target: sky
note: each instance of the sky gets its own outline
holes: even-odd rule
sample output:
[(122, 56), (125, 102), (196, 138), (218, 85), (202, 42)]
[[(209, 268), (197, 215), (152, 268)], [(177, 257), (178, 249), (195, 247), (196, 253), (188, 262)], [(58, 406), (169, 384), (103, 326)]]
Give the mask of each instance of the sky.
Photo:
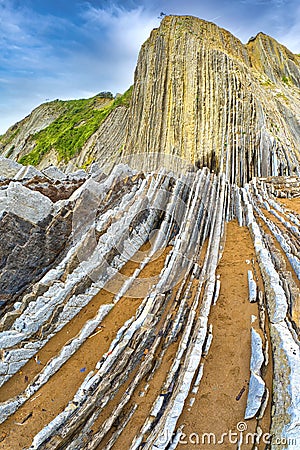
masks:
[(133, 82), (134, 71), (140, 47), (148, 37), (152, 29), (160, 25), (160, 13), (196, 16), (213, 22), (229, 30), (244, 42), (261, 31), (270, 35), (296, 53), (300, 53), (300, 0), (294, 0), (135, 0), (116, 1), (88, 0), (0, 0), (0, 134), (5, 132), (7, 128), (30, 113), (33, 108), (46, 101), (57, 99), (88, 98), (102, 91), (110, 91), (114, 94), (124, 92)]

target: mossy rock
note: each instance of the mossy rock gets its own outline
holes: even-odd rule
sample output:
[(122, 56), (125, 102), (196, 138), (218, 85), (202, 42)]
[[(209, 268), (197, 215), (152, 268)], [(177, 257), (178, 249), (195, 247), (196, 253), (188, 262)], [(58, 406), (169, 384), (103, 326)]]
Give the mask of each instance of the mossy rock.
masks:
[(102, 96), (102, 93), (90, 99), (86, 99), (74, 100), (63, 102), (66, 109), (62, 115), (61, 115), (46, 128), (31, 136), (30, 141), (34, 143), (34, 149), (27, 154), (21, 157), (18, 162), (25, 165), (29, 165), (37, 166), (45, 155), (53, 149), (56, 151), (58, 161), (66, 163), (72, 158), (79, 153), (83, 146), (93, 133), (95, 133), (100, 126), (112, 111), (119, 106), (124, 106), (128, 107), (131, 99), (132, 87), (123, 94), (112, 100), (109, 95)]

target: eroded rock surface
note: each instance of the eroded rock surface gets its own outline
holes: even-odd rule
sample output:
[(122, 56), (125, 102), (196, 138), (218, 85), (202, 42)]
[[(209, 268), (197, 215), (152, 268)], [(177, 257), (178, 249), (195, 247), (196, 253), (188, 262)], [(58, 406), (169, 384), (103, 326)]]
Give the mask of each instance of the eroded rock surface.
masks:
[(175, 155), (201, 166), (207, 166), (214, 170), (224, 171), (229, 180), (238, 184), (244, 184), (254, 176), (283, 175), (299, 174), (299, 143), (300, 73), (299, 56), (294, 55), (269, 36), (259, 34), (245, 46), (228, 32), (211, 23), (191, 17), (170, 16), (164, 19), (159, 28), (153, 31), (141, 50), (136, 70), (131, 108), (129, 112), (128, 133), (124, 152), (128, 154), (140, 152), (150, 153), (158, 149), (165, 154)]
[[(243, 307), (247, 313), (244, 326), (249, 328), (248, 338), (235, 347), (225, 361), (227, 378), (214, 387), (218, 400), (214, 408), (222, 411), (222, 422), (206, 432), (250, 431), (260, 437), (270, 435), (269, 448), (274, 450), (299, 447), (300, 377), (299, 339), (300, 321), (300, 221), (299, 134), (300, 80), (299, 57), (261, 32), (245, 45), (229, 33), (210, 23), (195, 18), (168, 16), (141, 48), (130, 105), (117, 103), (73, 159), (56, 167), (57, 155), (53, 148), (39, 162), (39, 170), (31, 166), (25, 168), (13, 160), (0, 159), (0, 233), (0, 306), (0, 395), (1, 449), (51, 449), (86, 450), (127, 448), (133, 450), (183, 448), (184, 430), (187, 420), (196, 442), (200, 416), (195, 408), (203, 388), (202, 382), (211, 353), (221, 350), (214, 347), (214, 337), (229, 324), (234, 331), (235, 310), (229, 300), (230, 277), (238, 273), (239, 279), (234, 288), (235, 308)], [(41, 107), (25, 120), (23, 131), (10, 129), (3, 149), (14, 157), (32, 150), (31, 129), (35, 132), (46, 126)], [(248, 236), (247, 260), (240, 249), (231, 267), (229, 258), (220, 279), (218, 272), (226, 245), (227, 223), (233, 221), (240, 245)], [(232, 425), (227, 396), (242, 410), (241, 422)], [(236, 363), (236, 351), (248, 356), (239, 358), (243, 371)], [(254, 445), (241, 443), (241, 433), (238, 448), (252, 449)], [(225, 387), (228, 378), (234, 385), (234, 394)], [(88, 173), (78, 167), (91, 165)]]
[[(162, 21), (158, 29), (153, 30), (149, 38), (143, 45), (139, 55), (132, 92), (124, 104), (116, 105), (94, 133), (85, 140), (75, 156), (63, 158), (54, 147), (41, 154), (36, 163), (41, 169), (53, 164), (63, 168), (85, 167), (97, 160), (109, 166), (120, 157), (133, 168), (143, 159), (145, 171), (151, 165), (155, 170), (164, 165), (162, 159), (164, 155), (175, 156), (198, 167), (207, 166), (212, 170), (223, 171), (231, 182), (243, 185), (255, 176), (299, 175), (299, 156), (300, 134), (299, 119), (300, 97), (300, 58), (269, 36), (260, 33), (245, 45), (230, 33), (212, 23), (188, 16), (167, 16)], [(10, 129), (2, 139), (2, 154), (17, 159), (33, 151), (35, 147), (34, 135), (39, 130), (44, 129), (69, 107), (63, 102), (50, 102), (38, 108), (25, 120)], [(107, 99), (101, 99), (101, 106), (106, 105)], [(140, 157), (133, 154), (147, 154)]]
[[(1, 225), (8, 233), (2, 245), (2, 268), (1, 277), (3, 297), (0, 343), (2, 349), (0, 365), (0, 382), (4, 390), (34, 360), (39, 361), (39, 355), (85, 308), (89, 308), (105, 287), (111, 294), (109, 302), (100, 306), (92, 318), (84, 322), (78, 333), (68, 340), (40, 366), (38, 373), (15, 395), (0, 402), (1, 420), (5, 428), (46, 387), (49, 380), (59, 377), (63, 366), (85, 348), (90, 338), (102, 331), (102, 325), (127, 295), (141, 296), (141, 302), (134, 315), (121, 326), (104, 353), (100, 353), (95, 365), (78, 386), (74, 395), (54, 419), (29, 435), (22, 445), (32, 449), (54, 449), (66, 444), (67, 448), (95, 449), (108, 440), (117, 443), (135, 416), (138, 406), (134, 399), (137, 392), (149, 393), (143, 387), (159, 374), (172, 345), (176, 350), (155, 396), (151, 396), (152, 400), (140, 430), (131, 439), (131, 449), (176, 447), (180, 440), (182, 414), (194, 407), (189, 395), (201, 395), (201, 380), (213, 337), (209, 319), (223, 281), (217, 277), (217, 270), (226, 240), (226, 220), (238, 219), (241, 226), (248, 225), (259, 264), (245, 273), (245, 281), (250, 291), (244, 302), (255, 297), (259, 316), (251, 330), (252, 354), (249, 364), (250, 378), (245, 418), (259, 426), (272, 402), (271, 422), (265, 432), (270, 432), (274, 439), (280, 436), (290, 440), (299, 438), (297, 425), (299, 400), (298, 315), (299, 289), (297, 278), (299, 221), (297, 214), (285, 208), (274, 195), (277, 179), (256, 179), (244, 188), (231, 185), (224, 175), (211, 174), (206, 168), (183, 173), (179, 176), (163, 170), (155, 174), (137, 172), (124, 165), (119, 165), (108, 176), (95, 169), (68, 198), (54, 201), (51, 214), (35, 224), (12, 212), (3, 215)], [(169, 248), (162, 268), (155, 277), (145, 280), (139, 278), (158, 252)], [(274, 360), (273, 391), (264, 376), (271, 365), (270, 345)], [(123, 269), (132, 257), (137, 267), (128, 277), (123, 274)], [(35, 190), (27, 188), (27, 204), (40, 202)], [(281, 189), (293, 182), (289, 178), (281, 179)], [(147, 252), (140, 250), (150, 238), (151, 246)], [(52, 185), (69, 182), (52, 178)], [(121, 396), (118, 405), (114, 403), (115, 394)], [(11, 438), (7, 437), (3, 442), (9, 448)], [(291, 263), (287, 268), (284, 260), (286, 256)], [(169, 436), (162, 444), (160, 435)], [(251, 285), (256, 282), (255, 295)]]

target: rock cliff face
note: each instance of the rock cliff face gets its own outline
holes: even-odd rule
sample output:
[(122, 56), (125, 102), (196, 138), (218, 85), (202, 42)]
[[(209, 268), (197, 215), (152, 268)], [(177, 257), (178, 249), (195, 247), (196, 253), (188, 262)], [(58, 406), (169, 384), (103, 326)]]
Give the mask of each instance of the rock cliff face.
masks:
[[(4, 147), (15, 145), (10, 156), (35, 165), (24, 166), (11, 159), (0, 157), (0, 449), (66, 450), (163, 450), (197, 448), (260, 450), (296, 449), (300, 442), (300, 271), (299, 58), (269, 37), (261, 33), (244, 45), (225, 30), (192, 17), (166, 17), (142, 48), (138, 62), (133, 90), (116, 99), (93, 99), (62, 105), (65, 109), (44, 120), (45, 105), (1, 139)], [(64, 171), (48, 164), (56, 160)], [(70, 172), (75, 165), (87, 168)], [(71, 136), (76, 147), (69, 146)]]
[(125, 151), (130, 154), (134, 152), (160, 152), (178, 156), (198, 165), (225, 172), (229, 180), (242, 184), (248, 181), (254, 176), (283, 175), (297, 173), (299, 157), (300, 59), (270, 37), (260, 34), (245, 45), (228, 32), (211, 23), (189, 17), (166, 17), (142, 47), (137, 64)]
[[(42, 141), (39, 158), (23, 158), (27, 153), (36, 152), (36, 132), (62, 117), (68, 107), (66, 102), (50, 103), (37, 109), (25, 121), (11, 128), (2, 140), (2, 154), (43, 168), (51, 164), (70, 170), (87, 165), (94, 161), (113, 163), (121, 153), (126, 163), (135, 153), (173, 155), (200, 167), (206, 166), (213, 170), (224, 172), (228, 180), (243, 185), (255, 176), (286, 175), (298, 174), (300, 135), (299, 113), (300, 105), (300, 58), (270, 37), (260, 33), (244, 45), (229, 32), (211, 23), (192, 17), (181, 17), (171, 16), (165, 18), (158, 29), (153, 30), (150, 37), (142, 47), (138, 60), (130, 107), (128, 95), (125, 104), (121, 103), (102, 117), (91, 133), (81, 140), (78, 147), (68, 150), (66, 158), (63, 151), (59, 152), (55, 144), (47, 146), (47, 142)], [(86, 121), (84, 105), (82, 116), (72, 126), (76, 133)], [(154, 168), (160, 166), (156, 158), (148, 157)], [(90, 108), (94, 108), (94, 102), (90, 101)], [(66, 147), (69, 137), (63, 140)], [(104, 98), (102, 107), (107, 109)]]
[(41, 105), (31, 112), (32, 113), (21, 121), (12, 126), (5, 135), (1, 137), (1, 154), (7, 158), (18, 159), (30, 152), (34, 146), (34, 142), (28, 142), (31, 136), (33, 136), (40, 131), (46, 128), (57, 119), (60, 115), (64, 113), (65, 109), (62, 102), (56, 101)]

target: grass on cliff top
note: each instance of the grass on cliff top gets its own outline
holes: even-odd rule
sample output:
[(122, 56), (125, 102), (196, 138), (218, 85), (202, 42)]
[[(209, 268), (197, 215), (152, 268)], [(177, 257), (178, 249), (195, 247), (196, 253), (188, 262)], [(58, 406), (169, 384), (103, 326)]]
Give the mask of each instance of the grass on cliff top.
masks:
[(99, 95), (89, 99), (73, 100), (64, 102), (67, 110), (46, 128), (30, 137), (35, 144), (34, 149), (29, 153), (21, 157), (18, 162), (25, 165), (38, 165), (42, 158), (53, 149), (56, 151), (58, 160), (66, 163), (74, 156), (79, 153), (85, 143), (94, 132), (98, 129), (101, 124), (115, 108), (122, 105), (129, 106), (132, 90), (131, 86), (123, 95), (119, 96), (102, 106), (103, 98)]

